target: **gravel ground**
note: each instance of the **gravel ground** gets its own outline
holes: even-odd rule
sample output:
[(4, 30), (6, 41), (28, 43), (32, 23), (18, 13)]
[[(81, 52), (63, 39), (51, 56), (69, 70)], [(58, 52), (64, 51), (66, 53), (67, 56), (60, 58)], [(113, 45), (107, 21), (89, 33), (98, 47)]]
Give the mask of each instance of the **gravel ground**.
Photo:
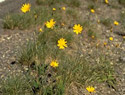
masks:
[[(19, 55), (19, 51), (21, 48), (29, 39), (32, 40), (31, 37), (32, 39), (33, 34), (33, 30), (27, 30), (23, 31), (19, 30), (5, 30), (2, 28), (2, 24), (3, 18), (6, 14), (11, 13), (20, 12), (19, 10), (21, 5), (26, 2), (30, 2), (33, 6), (34, 2), (34, 0), (6, 0), (5, 2), (1, 3), (0, 4), (0, 77), (3, 78), (8, 75), (13, 74), (17, 74), (21, 72), (22, 72), (18, 64), (16, 64), (17, 55)], [(115, 92), (110, 90), (113, 90), (108, 88), (103, 85), (98, 87), (98, 85), (97, 84), (98, 89), (99, 87), (101, 88), (97, 90), (103, 95), (125, 95), (125, 48), (125, 43), (122, 43), (121, 45), (122, 40), (120, 39), (123, 39), (119, 36), (115, 34), (112, 35), (116, 38), (121, 38), (117, 41), (120, 45), (121, 43), (120, 53), (118, 54), (114, 52), (112, 53), (110, 53), (113, 59), (114, 58), (114, 54), (117, 55), (119, 56), (115, 56), (116, 58), (116, 62), (117, 60), (119, 61), (120, 59), (120, 63), (116, 67), (116, 71), (117, 75), (119, 75), (117, 79), (118, 81), (118, 91)], [(103, 37), (108, 37), (111, 35), (108, 35), (108, 30), (102, 32), (107, 32), (107, 34)], [(84, 11), (80, 14), (84, 14), (86, 17), (84, 10), (82, 10)], [(104, 30), (99, 28), (98, 30)], [(100, 16), (101, 16), (104, 14), (102, 13)], [(125, 32), (123, 29), (122, 32)], [(84, 7), (82, 8), (84, 9)], [(100, 25), (99, 27), (101, 27)], [(115, 51), (117, 51), (116, 49)]]
[(2, 23), (4, 16), (10, 13), (15, 13), (20, 12), (20, 8), (23, 3), (29, 2), (33, 5), (35, 4), (34, 0), (7, 0), (4, 2), (0, 3), (0, 77), (3, 78), (8, 75), (19, 72), (22, 72), (19, 66), (19, 65), (16, 64), (16, 59), (20, 49), (21, 49), (21, 45), (22, 47), (27, 40), (28, 42), (28, 39), (34, 38), (32, 37), (33, 35), (33, 29), (32, 31), (28, 30), (23, 31), (19, 30), (4, 30), (2, 27)]

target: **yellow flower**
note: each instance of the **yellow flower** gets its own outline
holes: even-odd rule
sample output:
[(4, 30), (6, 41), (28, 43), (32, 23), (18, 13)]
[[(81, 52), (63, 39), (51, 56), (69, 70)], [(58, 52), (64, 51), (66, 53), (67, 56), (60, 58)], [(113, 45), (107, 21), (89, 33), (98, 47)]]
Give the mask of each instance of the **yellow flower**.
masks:
[(62, 38), (58, 40), (58, 44), (56, 45), (60, 48), (58, 49), (65, 49), (63, 48), (67, 47), (67, 41), (63, 38)]
[(36, 20), (38, 16), (36, 15), (34, 15), (34, 17)]
[(62, 7), (62, 10), (66, 10), (66, 8), (64, 7)]
[(73, 28), (74, 30), (73, 31), (77, 34), (81, 33), (83, 29), (81, 25), (79, 24), (75, 24)]
[(91, 36), (93, 40), (95, 37), (95, 36)]
[(91, 93), (91, 92), (95, 92), (95, 88), (91, 86), (88, 86), (86, 89), (87, 91)]
[(95, 13), (95, 10), (93, 9), (90, 10), (92, 11), (90, 12)]
[(56, 61), (52, 61), (50, 64), (50, 66), (54, 67), (54, 68), (58, 67), (59, 63)]
[(99, 47), (100, 43), (98, 43), (97, 42), (96, 47)]
[(53, 29), (53, 27), (54, 27), (56, 22), (52, 19), (49, 21), (48, 21), (45, 23), (47, 28), (49, 28)]
[(53, 8), (53, 11), (57, 10), (55, 9), (57, 8)]
[(125, 36), (123, 36), (123, 39), (125, 39)]
[(63, 26), (66, 24), (62, 23), (60, 24)]
[(108, 4), (110, 2), (107, 0), (105, 0), (105, 3)]
[(98, 18), (97, 22), (100, 23), (100, 20)]
[(120, 22), (114, 21), (114, 25), (116, 25), (116, 26), (120, 24), (118, 23)]
[(27, 11), (31, 11), (30, 10), (31, 5), (29, 3), (27, 4), (23, 4), (21, 8), (21, 11), (24, 13), (29, 12)]
[(40, 27), (39, 32), (43, 32), (42, 27), (41, 29)]
[(113, 41), (113, 37), (109, 37), (109, 40), (112, 41)]
[(108, 45), (106, 44), (108, 43), (104, 42), (104, 46)]

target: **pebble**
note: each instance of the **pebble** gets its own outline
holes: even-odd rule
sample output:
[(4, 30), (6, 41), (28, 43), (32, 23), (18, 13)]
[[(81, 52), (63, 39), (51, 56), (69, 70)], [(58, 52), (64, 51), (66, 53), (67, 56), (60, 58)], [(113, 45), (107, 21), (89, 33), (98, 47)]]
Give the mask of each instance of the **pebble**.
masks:
[(3, 76), (5, 75), (1, 75), (1, 78), (5, 77)]
[(120, 57), (119, 61), (124, 62), (125, 62), (125, 57)]
[(28, 70), (28, 66), (24, 66), (24, 70), (28, 71), (26, 70)]

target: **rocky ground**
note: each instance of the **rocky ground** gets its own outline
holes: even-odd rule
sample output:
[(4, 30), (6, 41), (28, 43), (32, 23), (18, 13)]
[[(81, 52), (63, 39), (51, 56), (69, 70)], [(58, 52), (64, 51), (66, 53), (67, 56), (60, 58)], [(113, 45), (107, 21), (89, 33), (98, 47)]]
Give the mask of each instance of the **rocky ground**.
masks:
[[(6, 0), (5, 2), (1, 3), (0, 4), (0, 77), (3, 78), (8, 75), (13, 74), (20, 72), (22, 72), (20, 66), (17, 64), (16, 59), (19, 57), (16, 55), (19, 55), (19, 51), (21, 48), (26, 42), (27, 41), (32, 38), (33, 34), (33, 30), (24, 30), (26, 31), (18, 30), (6, 30), (2, 28), (2, 22), (5, 15), (11, 13), (19, 12), (20, 6), (25, 2), (29, 2), (33, 5), (35, 5), (34, 0), (21, 0), (23, 1), (15, 0)], [(117, 89), (118, 90), (114, 91), (115, 90), (111, 91), (111, 88), (109, 92), (108, 91), (109, 89), (102, 84), (102, 86), (100, 87), (104, 88), (102, 92), (102, 89), (100, 89), (98, 90), (104, 94), (101, 95), (125, 95), (125, 43), (120, 35), (118, 35), (119, 33), (124, 35), (125, 31), (125, 30), (120, 29), (120, 31), (115, 31), (117, 32), (112, 33), (112, 35), (114, 38), (118, 38), (115, 42), (119, 44), (120, 44), (120, 46), (116, 51), (115, 53), (110, 53), (112, 57), (116, 59), (115, 62), (116, 62), (120, 63), (116, 66), (115, 70), (117, 74), (118, 75), (119, 75), (117, 79), (119, 83), (118, 84)], [(112, 11), (113, 14), (114, 10), (116, 14), (109, 15), (107, 16), (112, 17), (112, 15), (114, 15), (113, 18), (115, 19), (117, 16), (117, 12), (118, 14), (119, 10), (125, 10), (123, 7), (116, 10), (117, 9), (113, 9), (109, 11), (110, 10), (105, 8), (108, 8), (104, 6), (100, 9), (98, 9), (98, 13), (101, 9), (105, 9), (105, 14)], [(98, 25), (97, 29), (98, 31), (103, 30), (103, 32), (106, 32), (105, 36), (102, 37), (104, 38), (109, 37), (110, 35), (109, 29), (105, 29), (105, 27), (101, 28), (102, 26), (103, 25)], [(84, 11), (86, 10), (83, 10), (82, 12), (81, 10), (82, 19), (84, 19), (90, 14)], [(100, 13), (100, 17), (99, 18), (103, 16), (104, 13)], [(94, 18), (92, 17), (89, 19), (93, 21)], [(120, 26), (119, 28), (114, 29), (116, 30), (119, 30)], [(81, 7), (84, 9), (86, 6)], [(121, 51), (119, 52), (117, 54), (117, 51)], [(113, 45), (112, 48), (114, 47)], [(111, 50), (110, 52), (112, 52)], [(84, 3), (85, 5), (85, 2)], [(114, 44), (115, 46), (115, 43)]]
[[(2, 28), (2, 25), (3, 19), (7, 14), (16, 13), (20, 11), (21, 10), (19, 10), (23, 3), (28, 2), (29, 2), (29, 0), (28, 1), (26, 0), (19, 1), (17, 0), (7, 0), (4, 2), (0, 3), (0, 77), (3, 78), (3, 77), (17, 72), (21, 72), (21, 70), (18, 65), (17, 67), (16, 60), (18, 54), (19, 56), (19, 51), (21, 48), (21, 46), (24, 46), (24, 42), (25, 44), (27, 40), (28, 42), (28, 39), (31, 39), (33, 35), (33, 29), (32, 31), (30, 30), (20, 31), (22, 30), (7, 30)], [(34, 4), (34, 0), (30, 0), (31, 5), (32, 4)]]
[[(90, 20), (96, 28), (97, 31), (96, 32), (98, 31), (98, 35), (99, 34), (101, 39), (98, 44), (99, 44), (99, 47), (104, 47), (102, 46), (104, 42), (109, 42), (105, 39), (108, 39), (112, 36), (114, 39), (114, 41), (110, 43), (110, 41), (108, 44), (110, 48), (109, 48), (108, 52), (107, 49), (103, 48), (104, 52), (107, 56), (107, 58), (111, 59), (112, 60), (111, 64), (118, 64), (115, 66), (115, 70), (117, 74), (118, 75), (116, 79), (117, 79), (118, 83), (116, 91), (114, 91), (111, 89), (107, 87), (103, 84), (101, 85), (103, 86), (97, 86), (98, 88), (100, 87), (101, 89), (98, 89), (101, 95), (125, 95), (125, 41), (123, 40), (123, 36), (125, 36), (125, 29), (121, 27), (121, 23), (118, 27), (113, 26), (113, 32), (111, 32), (110, 27), (111, 26), (107, 27), (101, 24), (99, 24), (98, 25), (98, 20), (100, 20), (104, 18), (111, 18), (113, 20), (118, 20), (119, 18), (119, 14), (124, 13), (125, 11), (125, 7), (122, 6), (118, 4), (119, 3), (112, 0), (110, 4), (108, 5), (104, 5), (103, 4), (101, 0), (97, 2), (103, 5), (96, 5), (95, 6), (97, 7), (95, 11), (97, 13), (95, 14), (91, 14), (86, 10), (88, 1), (86, 0), (84, 1), (86, 2), (81, 2), (83, 6), (82, 5), (81, 18), (83, 20), (87, 19), (88, 16), (91, 15), (89, 19)], [(91, 47), (91, 42), (89, 46), (88, 44), (88, 48), (90, 46), (92, 49), (92, 51), (86, 48), (84, 48), (82, 49), (86, 51), (87, 49), (89, 54), (89, 51), (91, 55), (94, 50), (95, 49)], [(96, 25), (94, 25), (96, 23), (97, 23)], [(84, 53), (85, 55), (85, 52), (83, 51)], [(116, 46), (119, 45), (118, 47)], [(103, 88), (103, 92), (102, 90)], [(88, 59), (89, 61), (89, 58)]]

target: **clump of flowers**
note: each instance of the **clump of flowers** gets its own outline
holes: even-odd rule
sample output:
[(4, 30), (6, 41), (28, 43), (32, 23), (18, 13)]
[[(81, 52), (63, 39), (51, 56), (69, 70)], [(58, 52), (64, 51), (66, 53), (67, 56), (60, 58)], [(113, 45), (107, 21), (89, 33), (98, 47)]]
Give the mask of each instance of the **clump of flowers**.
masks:
[(53, 11), (56, 11), (56, 8), (53, 8)]
[(119, 24), (119, 22), (115, 21), (114, 20), (114, 25), (118, 26)]
[(67, 47), (67, 41), (63, 38), (62, 38), (58, 40), (58, 44), (56, 45), (60, 48), (58, 49), (65, 49), (63, 48)]
[(105, 0), (105, 3), (108, 4), (110, 2), (107, 0)]
[(61, 9), (65, 11), (67, 9), (65, 7), (61, 7), (63, 8)]
[(109, 37), (109, 40), (112, 41), (113, 41), (113, 37)]
[(53, 26), (54, 28), (56, 21), (55, 23), (54, 19), (50, 19), (52, 20), (48, 21), (45, 23), (47, 28), (53, 29)]
[(90, 13), (95, 13), (95, 10), (93, 9), (89, 10), (92, 12)]
[(89, 87), (86, 87), (86, 90), (91, 93), (94, 92), (95, 92), (95, 88), (91, 86), (87, 86)]
[(80, 24), (75, 24), (73, 28), (73, 30), (77, 35), (82, 32), (83, 28)]
[(58, 67), (59, 63), (56, 61), (52, 61), (50, 64), (50, 66), (55, 68)]
[(21, 11), (24, 13), (31, 11), (30, 10), (31, 5), (29, 3), (27, 4), (23, 4), (21, 8)]

